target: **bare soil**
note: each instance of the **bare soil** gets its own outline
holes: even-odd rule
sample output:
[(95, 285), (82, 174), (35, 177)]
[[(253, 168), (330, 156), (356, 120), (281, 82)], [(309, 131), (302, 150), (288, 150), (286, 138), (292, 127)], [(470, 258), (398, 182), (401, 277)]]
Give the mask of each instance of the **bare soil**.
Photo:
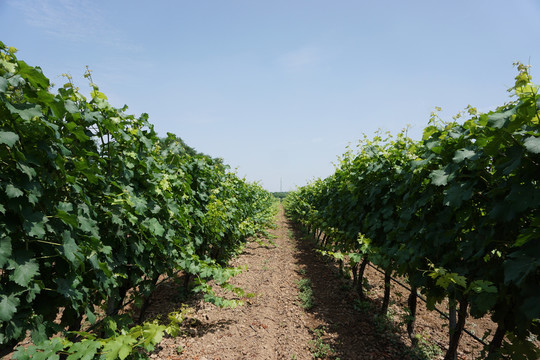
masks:
[[(282, 210), (277, 217), (277, 228), (270, 231), (276, 246), (263, 246), (255, 242), (249, 243), (242, 254), (231, 262), (232, 266), (247, 267), (242, 273), (233, 278), (231, 283), (255, 295), (243, 299), (244, 305), (234, 308), (220, 308), (196, 298), (189, 299), (188, 304), (193, 310), (185, 322), (183, 333), (177, 337), (164, 339), (156, 351), (150, 355), (152, 359), (226, 360), (231, 359), (413, 359), (442, 359), (448, 339), (447, 321), (437, 313), (427, 310), (419, 300), (416, 332), (421, 335), (420, 342), (424, 355), (412, 349), (403, 324), (408, 292), (393, 282), (389, 316), (382, 316), (378, 310), (382, 301), (384, 280), (381, 274), (371, 267), (366, 268), (366, 276), (369, 283), (368, 300), (361, 303), (351, 280), (339, 275), (337, 265), (317, 253), (312, 242), (306, 239), (285, 217)], [(180, 286), (172, 281), (163, 284), (156, 292), (147, 314), (149, 318), (162, 315), (179, 308), (178, 292)], [(464, 333), (459, 351), (459, 359), (474, 359), (479, 356), (482, 345)], [(311, 309), (304, 309), (299, 298), (298, 281), (303, 278), (309, 279), (313, 293), (314, 304)], [(469, 320), (466, 327), (481, 337), (486, 330), (494, 328), (489, 319)], [(231, 299), (231, 295), (217, 288), (218, 293)]]

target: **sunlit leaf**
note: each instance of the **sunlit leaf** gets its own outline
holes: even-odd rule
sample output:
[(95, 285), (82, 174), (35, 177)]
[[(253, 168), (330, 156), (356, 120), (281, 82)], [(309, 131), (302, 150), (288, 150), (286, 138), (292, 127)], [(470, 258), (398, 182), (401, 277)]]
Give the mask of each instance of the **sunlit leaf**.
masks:
[(453, 161), (458, 163), (464, 161), (462, 160), (471, 159), (476, 158), (477, 154), (475, 151), (466, 149), (461, 149), (457, 150), (453, 159)]
[(66, 360), (78, 360), (76, 359), (85, 360), (92, 360), (98, 351), (101, 347), (101, 343), (99, 341), (89, 340), (85, 339), (85, 340), (75, 343), (69, 348), (68, 353), (70, 353)]
[(13, 147), (14, 144), (19, 140), (19, 136), (16, 133), (7, 131), (0, 131), (0, 144), (5, 144), (9, 147)]
[(8, 81), (4, 77), (0, 77), (0, 93), (2, 93), (6, 91), (8, 87)]
[(439, 169), (431, 172), (432, 173), (428, 176), (432, 179), (432, 182), (434, 185), (441, 186), (447, 185), (448, 181), (448, 177), (449, 177), (444, 170)]
[(114, 360), (118, 358), (122, 360), (126, 358), (130, 354), (132, 350), (132, 344), (136, 342), (136, 339), (127, 335), (121, 335), (109, 340), (103, 348), (103, 352), (106, 360)]
[(24, 193), (19, 189), (13, 185), (12, 184), (8, 184), (6, 187), (5, 191), (7, 196), (10, 198), (16, 198), (22, 196)]
[(533, 136), (529, 136), (531, 137), (526, 138), (524, 142), (525, 147), (528, 151), (536, 154), (540, 153), (540, 137)]
[(41, 105), (31, 104), (13, 104), (6, 102), (5, 105), (8, 110), (13, 114), (19, 115), (23, 120), (28, 121), (35, 117), (38, 117), (42, 115)]

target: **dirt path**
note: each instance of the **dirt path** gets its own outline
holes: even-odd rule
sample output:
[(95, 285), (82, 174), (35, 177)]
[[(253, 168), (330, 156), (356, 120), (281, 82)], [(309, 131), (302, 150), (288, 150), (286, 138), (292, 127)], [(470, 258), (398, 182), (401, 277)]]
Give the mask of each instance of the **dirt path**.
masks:
[[(208, 360), (249, 359), (311, 359), (315, 357), (331, 359), (406, 359), (406, 348), (399, 338), (381, 328), (381, 323), (375, 323), (372, 314), (355, 310), (353, 292), (336, 277), (335, 266), (324, 262), (315, 253), (307, 241), (298, 241), (301, 236), (285, 218), (282, 210), (278, 215), (276, 229), (270, 231), (277, 246), (267, 247), (251, 242), (242, 254), (232, 262), (232, 266), (247, 266), (247, 270), (233, 279), (231, 283), (256, 296), (245, 299), (245, 305), (232, 309), (221, 309), (201, 301), (191, 305), (194, 309), (184, 335), (174, 338), (165, 339), (161, 344), (159, 351), (150, 356), (155, 359), (185, 359)], [(298, 297), (299, 292), (297, 282), (303, 278), (309, 279), (313, 291), (314, 305), (309, 311), (303, 308)], [(161, 292), (152, 307), (161, 311), (171, 311), (174, 305), (170, 298), (174, 298), (174, 293)]]
[(298, 273), (299, 261), (295, 256), (295, 243), (290, 238), (292, 231), (281, 213), (277, 222), (277, 229), (271, 230), (276, 246), (265, 247), (253, 242), (248, 245), (242, 255), (235, 259), (231, 265), (236, 266), (247, 266), (243, 273), (235, 277), (231, 282), (255, 296), (244, 300), (245, 305), (232, 309), (221, 309), (213, 305), (201, 302), (197, 303), (192, 322), (194, 326), (189, 329), (187, 335), (173, 339), (166, 339), (162, 344), (163, 349), (152, 357), (162, 359), (221, 359), (312, 359), (307, 343), (313, 338), (308, 329), (314, 325), (312, 317), (297, 305), (298, 297), (296, 282), (301, 277)]
[[(366, 299), (361, 302), (350, 278), (339, 275), (338, 265), (315, 252), (313, 241), (308, 239), (287, 220), (281, 210), (277, 217), (277, 228), (270, 231), (276, 246), (265, 247), (254, 242), (247, 245), (244, 252), (232, 262), (232, 266), (246, 267), (245, 271), (232, 279), (231, 283), (255, 295), (244, 299), (245, 305), (232, 309), (222, 309), (191, 297), (187, 304), (193, 311), (185, 322), (185, 331), (180, 337), (164, 339), (157, 351), (151, 355), (152, 359), (188, 360), (305, 359), (361, 360), (365, 359), (442, 360), (448, 341), (448, 322), (436, 312), (427, 310), (425, 304), (419, 301), (418, 305), (415, 331), (419, 339), (419, 346), (413, 350), (405, 329), (408, 291), (393, 282), (388, 313), (382, 316), (380, 310), (384, 289), (384, 276), (370, 266), (366, 267), (365, 278)], [(160, 314), (164, 316), (186, 301), (179, 297), (179, 285), (171, 281), (163, 284), (152, 301), (148, 314), (150, 318)], [(458, 360), (473, 360), (480, 356), (482, 345), (468, 335), (463, 335), (458, 352)], [(494, 325), (487, 316), (481, 319), (468, 318), (466, 328), (480, 337), (488, 330), (494, 333)], [(312, 291), (313, 307), (305, 310), (299, 297), (299, 281), (308, 281)], [(443, 303), (439, 308), (446, 311)]]

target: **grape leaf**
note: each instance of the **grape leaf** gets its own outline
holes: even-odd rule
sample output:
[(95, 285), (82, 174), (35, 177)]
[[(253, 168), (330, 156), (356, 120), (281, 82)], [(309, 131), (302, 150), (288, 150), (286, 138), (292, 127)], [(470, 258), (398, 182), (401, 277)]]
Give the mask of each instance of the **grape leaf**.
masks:
[(62, 247), (63, 253), (66, 258), (73, 263), (74, 263), (78, 260), (76, 256), (76, 255), (79, 251), (79, 248), (72, 237), (71, 236), (69, 231), (64, 231), (62, 235), (63, 242), (63, 246)]
[(91, 324), (94, 324), (97, 318), (97, 317), (88, 307), (85, 312), (86, 315), (88, 320)]
[(19, 305), (19, 299), (17, 298), (13, 295), (5, 296), (7, 295), (0, 295), (0, 321), (4, 321), (6, 322), (10, 320), (13, 316), (17, 310), (17, 306)]
[(472, 282), (470, 286), (471, 290), (472, 290), (477, 293), (485, 292), (487, 293), (496, 294), (498, 290), (497, 289), (491, 281), (480, 280), (476, 280)]
[(135, 212), (138, 214), (143, 214), (146, 210), (148, 205), (146, 199), (143, 197), (138, 197), (134, 195), (131, 195), (130, 199), (133, 204), (134, 209), (135, 207)]
[(48, 342), (44, 343), (39, 347), (43, 348), (43, 351), (36, 352), (31, 359), (34, 360), (59, 360), (58, 352), (63, 351), (64, 347), (60, 338), (56, 337), (57, 338), (53, 338)]
[(6, 237), (5, 239), (4, 237), (0, 243), (0, 268), (4, 266), (10, 258), (12, 253), (12, 250), (11, 239)]
[(453, 161), (457, 163), (461, 162), (464, 160), (469, 159), (473, 159), (475, 158), (477, 154), (475, 151), (466, 149), (460, 149), (455, 152), (455, 157), (454, 155)]
[(39, 272), (39, 266), (37, 262), (33, 259), (28, 259), (22, 258), (24, 259), (14, 260), (19, 264), (15, 268), (14, 273), (10, 277), (11, 280), (20, 285), (26, 288), (30, 282)]
[(34, 282), (33, 284), (28, 287), (27, 288), (26, 301), (29, 303), (31, 303), (41, 291), (42, 289), (40, 285), (44, 285), (43, 284), (42, 282)]
[(19, 136), (16, 133), (7, 131), (0, 131), (0, 144), (5, 144), (9, 147), (13, 147), (14, 144), (19, 140)]
[(80, 290), (85, 290), (79, 287), (80, 281), (76, 276), (70, 276), (69, 279), (60, 278), (56, 279), (58, 293), (73, 301), (74, 300), (83, 301), (83, 294)]
[(519, 286), (525, 279), (528, 276), (535, 271), (540, 265), (540, 261), (531, 257), (524, 251), (520, 250), (509, 255), (507, 260), (505, 260), (504, 265), (504, 280), (506, 284), (513, 283), (517, 284)]
[(18, 164), (17, 162), (17, 167), (18, 167), (20, 171), (27, 175), (29, 178), (29, 180), (32, 180), (33, 177), (37, 175), (36, 170), (29, 166), (19, 162)]
[(27, 214), (23, 224), (23, 226), (28, 235), (40, 239), (45, 235), (45, 223), (49, 221), (46, 216), (40, 212), (33, 213)]
[(131, 344), (135, 343), (136, 339), (128, 335), (121, 335), (111, 340), (103, 347), (103, 352), (105, 356), (105, 359), (110, 360), (114, 360), (118, 358), (122, 360), (126, 358), (130, 354), (132, 350)]
[(77, 227), (78, 225), (77, 217), (75, 214), (71, 214), (67, 212), (62, 210), (58, 210), (56, 217), (57, 217), (63, 221), (65, 223), (70, 225), (74, 227)]
[(432, 182), (434, 185), (441, 186), (447, 185), (447, 181), (449, 176), (445, 172), (444, 170), (439, 169), (431, 172), (432, 173), (428, 176), (432, 179)]
[(61, 357), (57, 354), (64, 349), (64, 346), (61, 339), (57, 337), (47, 340), (37, 345), (31, 345), (26, 348), (21, 346), (18, 347), (16, 352), (13, 355), (13, 359), (18, 360), (57, 360)]
[(6, 91), (8, 86), (8, 82), (6, 78), (0, 77), (0, 93), (2, 93)]
[(19, 67), (17, 72), (22, 75), (35, 87), (39, 87), (43, 89), (47, 89), (50, 85), (49, 80), (43, 74), (41, 68), (27, 65), (23, 60), (18, 62)]
[(67, 358), (67, 360), (74, 360), (78, 359), (85, 360), (92, 360), (97, 352), (97, 350), (101, 347), (101, 343), (98, 341), (85, 339), (80, 342), (74, 343), (68, 350), (71, 354)]
[(42, 114), (41, 106), (34, 104), (17, 104), (13, 105), (7, 102), (4, 103), (6, 107), (12, 114), (16, 114), (20, 116), (23, 120), (28, 121), (37, 116), (41, 116)]
[[(22, 346), (18, 346), (15, 351), (12, 355), (12, 359), (15, 360), (30, 360), (32, 355), (36, 352), (35, 346), (30, 346), (26, 348)], [(4, 342), (2, 338), (2, 335), (0, 335), (0, 341)]]
[(155, 323), (151, 323), (149, 324), (145, 324), (143, 329), (144, 337), (144, 345), (147, 350), (152, 350), (153, 346), (161, 342), (166, 327), (162, 325)]
[(489, 115), (488, 120), (489, 123), (495, 128), (500, 128), (504, 127), (511, 118), (516, 112), (517, 109), (515, 107), (511, 109), (503, 112), (499, 112)]
[(468, 200), (472, 197), (473, 193), (473, 189), (471, 185), (467, 183), (456, 183), (452, 182), (445, 194), (444, 202), (446, 206), (456, 207), (460, 206), (463, 202)]
[(75, 113), (79, 113), (79, 109), (77, 105), (74, 101), (70, 100), (66, 100), (64, 104), (66, 111), (73, 114)]
[(540, 153), (540, 137), (533, 136), (529, 136), (531, 137), (526, 138), (524, 142), (525, 147), (528, 151), (536, 154)]
[(79, 225), (81, 230), (88, 233), (92, 234), (94, 237), (99, 238), (99, 235), (96, 221), (90, 218), (86, 217), (82, 215), (79, 215), (78, 218)]
[(145, 220), (145, 224), (149, 229), (151, 233), (158, 236), (162, 236), (163, 235), (165, 230), (164, 228), (159, 222), (156, 218), (151, 218), (146, 221)]
[(22, 196), (24, 193), (19, 189), (13, 185), (12, 184), (8, 184), (6, 187), (5, 191), (8, 197), (10, 198), (14, 198)]
[(40, 322), (32, 329), (31, 334), (31, 338), (33, 343), (35, 344), (39, 344), (48, 341), (47, 331), (46, 327), (44, 323)]

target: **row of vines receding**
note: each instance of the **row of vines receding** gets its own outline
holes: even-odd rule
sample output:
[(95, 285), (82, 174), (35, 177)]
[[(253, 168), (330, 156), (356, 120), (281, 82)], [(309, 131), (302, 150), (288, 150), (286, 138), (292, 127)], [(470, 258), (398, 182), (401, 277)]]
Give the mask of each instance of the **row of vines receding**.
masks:
[[(491, 316), (497, 327), (483, 353), (487, 358), (538, 359), (540, 351), (533, 343), (540, 333), (540, 101), (537, 86), (533, 85), (527, 65), (517, 64), (518, 70), (515, 86), (511, 89), (512, 101), (487, 114), (480, 114), (470, 106), (451, 122), (442, 122), (435, 112), (420, 141), (412, 141), (403, 132), (394, 137), (379, 136), (361, 141), (356, 151), (349, 150), (342, 156), (334, 174), (325, 179), (317, 180), (289, 195), (286, 201), (287, 213), (323, 239), (328, 251), (334, 254), (349, 255), (352, 269), (364, 269), (367, 260), (384, 269), (387, 273), (406, 277), (414, 294), (420, 292), (425, 295), (430, 307), (447, 298), (457, 317), (445, 359), (454, 359), (467, 317)], [(416, 301), (413, 295), (409, 301), (413, 315)], [(470, 118), (462, 123), (457, 119), (464, 115)], [(409, 326), (409, 334), (413, 334), (413, 327)]]
[[(273, 220), (273, 197), (258, 185), (247, 182), (229, 171), (222, 161), (194, 151), (172, 134), (159, 139), (145, 113), (139, 117), (125, 114), (126, 108), (114, 108), (93, 82), (89, 71), (86, 75), (92, 89), (89, 98), (82, 95), (69, 77), (66, 84), (53, 93), (51, 83), (41, 70), (17, 59), (14, 48), (9, 48), (0, 42), (0, 357), (6, 354), (29, 334), (35, 346), (19, 349), (14, 355), (15, 359), (93, 358), (120, 359), (143, 356), (157, 344), (165, 332), (175, 333), (174, 315), (169, 325), (149, 322), (137, 325), (119, 312), (127, 302), (134, 302), (143, 312), (160, 276), (183, 272), (187, 284), (192, 290), (205, 292), (205, 299), (220, 305), (234, 305), (235, 301), (216, 297), (207, 281), (211, 280), (238, 293), (242, 291), (227, 284), (228, 279), (240, 270), (227, 267), (228, 260), (237, 253), (247, 239), (264, 232)], [(51, 338), (57, 332), (65, 336)]]

